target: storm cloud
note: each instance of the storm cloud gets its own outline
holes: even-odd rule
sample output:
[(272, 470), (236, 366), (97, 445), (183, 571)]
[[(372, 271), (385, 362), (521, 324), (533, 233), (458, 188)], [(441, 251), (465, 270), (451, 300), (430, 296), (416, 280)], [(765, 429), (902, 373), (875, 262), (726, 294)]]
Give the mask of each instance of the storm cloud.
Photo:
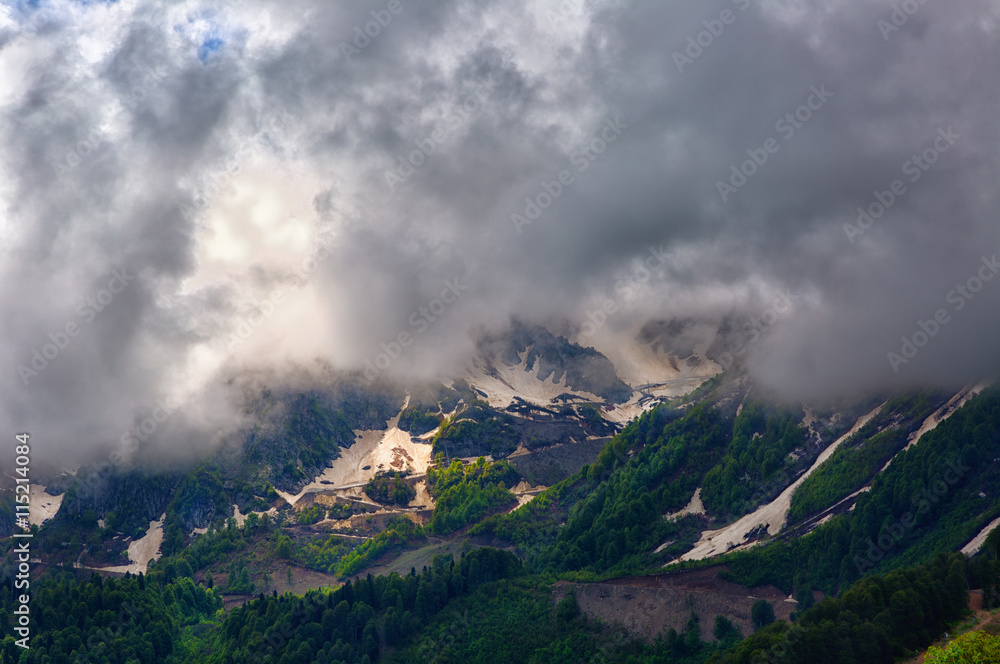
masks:
[[(409, 342), (386, 372), (404, 378), (449, 375), (469, 359), (477, 339), (518, 319), (578, 332), (588, 312), (609, 298), (622, 306), (605, 332), (626, 334), (646, 320), (759, 313), (779, 292), (791, 292), (795, 306), (748, 350), (748, 364), (762, 382), (796, 397), (977, 380), (997, 369), (1000, 231), (998, 220), (998, 3), (982, 0), (955, 3), (777, 0), (647, 2), (573, 0), (528, 2), (292, 1), (53, 3), (4, 3), (0, 29), (0, 201), (1, 424), (6, 432), (31, 431), (40, 452), (68, 459), (119, 440), (167, 399), (181, 406), (184, 443), (207, 442), (229, 417), (221, 380), (248, 367), (325, 364), (356, 371), (402, 338)], [(643, 287), (622, 303), (623, 283), (639, 273), (651, 253), (665, 258)]]

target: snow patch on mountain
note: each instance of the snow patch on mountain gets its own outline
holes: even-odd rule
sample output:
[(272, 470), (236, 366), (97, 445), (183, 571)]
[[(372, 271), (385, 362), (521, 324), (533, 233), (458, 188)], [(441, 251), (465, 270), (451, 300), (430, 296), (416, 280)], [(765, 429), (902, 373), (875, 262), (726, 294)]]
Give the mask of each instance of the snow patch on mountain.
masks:
[(31, 484), (29, 492), (29, 511), (28, 518), (30, 524), (40, 526), (45, 522), (54, 517), (57, 513), (62, 503), (65, 493), (54, 496), (46, 493), (46, 487), (42, 485)]
[[(992, 381), (985, 381), (973, 386), (964, 388), (937, 410), (927, 417), (918, 430), (910, 434), (907, 446), (900, 453), (905, 451), (918, 444), (924, 435), (937, 428), (941, 423), (949, 418), (974, 397), (980, 393), (990, 385)], [(897, 453), (885, 463), (878, 473), (880, 474), (888, 468), (899, 453)], [(870, 482), (866, 488), (870, 488)]]
[(704, 505), (701, 499), (701, 489), (699, 486), (695, 491), (687, 506), (675, 513), (663, 516), (665, 520), (676, 520), (688, 515), (701, 515), (706, 513)]
[(126, 565), (99, 567), (85, 567), (78, 564), (73, 566), (80, 568), (125, 574), (129, 573), (134, 575), (147, 573), (149, 563), (160, 558), (162, 554), (160, 550), (164, 537), (163, 525), (166, 517), (165, 512), (158, 520), (150, 521), (146, 534), (141, 538), (133, 541), (128, 545), (127, 555), (132, 564)]
[(591, 393), (574, 390), (567, 385), (565, 373), (557, 382), (554, 375), (545, 380), (540, 380), (537, 375), (538, 358), (528, 367), (527, 359), (530, 349), (520, 354), (520, 362), (512, 366), (501, 364), (495, 364), (487, 360), (479, 360), (467, 371), (466, 382), (473, 388), (486, 394), (486, 400), (491, 407), (502, 409), (507, 408), (518, 398), (538, 406), (550, 406), (560, 395), (569, 394), (591, 402), (601, 402), (601, 398)]
[[(398, 428), (401, 412), (390, 419), (385, 430), (356, 430), (356, 442), (350, 448), (340, 448), (340, 457), (331, 461), (330, 466), (295, 495), (276, 490), (278, 494), (293, 506), (307, 493), (340, 488), (355, 488), (364, 485), (380, 471), (401, 471), (408, 474), (424, 474), (430, 465), (432, 445), (412, 438), (409, 433)], [(408, 403), (408, 399), (403, 406), (404, 411)]]
[(809, 469), (787, 488), (774, 500), (730, 525), (718, 530), (703, 532), (701, 538), (693, 549), (669, 564), (685, 560), (699, 560), (720, 555), (746, 544), (750, 533), (765, 526), (770, 536), (777, 535), (785, 526), (792, 496), (805, 479), (829, 459), (839, 446), (853, 435), (879, 413), (885, 404), (881, 404), (869, 413), (861, 417), (850, 430), (824, 450)]
[(1000, 516), (988, 525), (974, 538), (964, 547), (960, 551), (967, 556), (975, 555), (982, 547), (990, 533), (1000, 525)]
[(695, 348), (695, 352), (684, 359), (646, 343), (618, 343), (607, 343), (595, 348), (611, 361), (619, 377), (632, 388), (651, 396), (662, 397), (677, 397), (686, 395), (723, 370), (720, 366), (705, 357), (708, 343)]
[(421, 480), (415, 484), (416, 496), (408, 503), (408, 507), (428, 509), (433, 509), (435, 505), (434, 499), (429, 493), (427, 482), (426, 480)]
[(255, 514), (259, 517), (266, 513), (272, 517), (277, 516), (277, 509), (273, 507), (266, 511), (261, 512), (257, 511), (252, 511), (246, 514), (241, 513), (238, 505), (233, 503), (234, 513), (234, 518), (239, 528), (243, 528), (247, 517), (251, 514)]
[(601, 414), (604, 419), (615, 424), (625, 425), (657, 405), (657, 401), (648, 398), (640, 394), (636, 394), (627, 403), (615, 405), (607, 404), (601, 407)]
[(133, 564), (129, 567), (132, 574), (146, 573), (149, 562), (158, 559), (161, 555), (160, 550), (164, 537), (163, 527), (166, 515), (164, 512), (158, 520), (151, 521), (145, 535), (141, 538), (130, 543), (128, 549), (128, 555)]
[(979, 394), (990, 385), (992, 381), (985, 381), (974, 386), (963, 389), (943, 406), (928, 417), (919, 430), (911, 435), (907, 447), (903, 449), (908, 449), (919, 442), (923, 435), (933, 430), (942, 422), (956, 412), (975, 396)]

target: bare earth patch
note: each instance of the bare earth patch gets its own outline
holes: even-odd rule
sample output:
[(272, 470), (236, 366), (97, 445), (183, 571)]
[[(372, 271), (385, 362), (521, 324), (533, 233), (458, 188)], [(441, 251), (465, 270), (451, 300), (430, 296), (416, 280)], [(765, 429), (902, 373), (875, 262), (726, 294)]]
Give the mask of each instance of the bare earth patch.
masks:
[(556, 602), (573, 588), (580, 608), (589, 617), (620, 625), (632, 634), (649, 641), (672, 628), (680, 632), (684, 629), (693, 611), (699, 616), (703, 641), (713, 640), (712, 631), (716, 615), (722, 615), (737, 625), (746, 637), (754, 631), (750, 614), (752, 604), (760, 598), (770, 602), (778, 619), (788, 619), (797, 604), (773, 586), (750, 588), (724, 580), (718, 575), (728, 568), (717, 566), (673, 574), (616, 579), (594, 584), (558, 582), (553, 586)]

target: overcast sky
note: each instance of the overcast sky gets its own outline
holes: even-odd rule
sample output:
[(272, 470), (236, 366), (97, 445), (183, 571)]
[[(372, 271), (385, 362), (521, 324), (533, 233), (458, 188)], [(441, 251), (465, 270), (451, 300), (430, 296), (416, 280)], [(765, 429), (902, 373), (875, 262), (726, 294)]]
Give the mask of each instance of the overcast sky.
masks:
[[(401, 335), (411, 343), (387, 371), (404, 375), (446, 375), (467, 358), (478, 335), (504, 326), (512, 316), (572, 331), (607, 298), (619, 306), (603, 333), (626, 330), (645, 319), (720, 315), (732, 309), (760, 316), (784, 290), (795, 302), (747, 352), (760, 380), (798, 396), (934, 383), (953, 385), (977, 379), (997, 369), (1000, 285), (989, 259), (1000, 252), (998, 201), (999, 2), (982, 0), (906, 4), (911, 16), (882, 1), (507, 1), (69, 2), (5, 2), (0, 7), (0, 359), (0, 423), (4, 432), (31, 431), (40, 450), (72, 452), (115, 441), (168, 397), (207, 431), (221, 424), (222, 406), (205, 397), (204, 387), (248, 366), (306, 365), (317, 357), (337, 368), (361, 369)], [(641, 264), (656, 254), (664, 265), (640, 289)], [(859, 205), (873, 214), (858, 225)]]

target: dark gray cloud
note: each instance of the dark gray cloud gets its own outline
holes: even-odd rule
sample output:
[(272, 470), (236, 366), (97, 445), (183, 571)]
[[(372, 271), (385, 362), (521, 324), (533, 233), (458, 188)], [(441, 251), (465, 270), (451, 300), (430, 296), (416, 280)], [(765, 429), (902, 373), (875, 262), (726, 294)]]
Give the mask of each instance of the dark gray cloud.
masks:
[[(169, 393), (191, 401), (173, 442), (205, 443), (224, 422), (223, 396), (197, 397), (241, 366), (322, 360), (354, 370), (405, 332), (414, 340), (390, 371), (442, 376), (462, 365), (478, 334), (504, 326), (511, 318), (562, 325), (582, 318), (653, 247), (668, 253), (672, 261), (610, 327), (624, 330), (645, 319), (749, 313), (785, 287), (797, 295), (795, 309), (749, 350), (751, 367), (767, 383), (795, 395), (972, 380), (997, 369), (996, 330), (1000, 283), (988, 283), (959, 309), (950, 291), (976, 277), (983, 259), (1000, 252), (997, 211), (998, 6), (985, 0), (922, 7), (894, 32), (879, 29), (893, 9), (882, 2), (496, 2), (391, 3), (383, 2), (151, 3), (80, 6), (30, 35), (31, 14), (13, 14), (2, 41), (3, 278), (0, 282), (3, 424), (8, 431), (28, 429), (61, 455), (116, 441)], [(888, 361), (940, 308), (950, 317), (906, 365)], [(906, 188), (863, 234), (844, 232), (897, 178)], [(19, 370), (70, 324), (80, 329), (36, 375)], [(99, 312), (84, 303), (105, 288), (116, 267), (136, 276)], [(912, 165), (948, 129), (958, 136), (924, 171)], [(768, 159), (741, 185), (730, 170), (763, 153)], [(455, 278), (468, 286), (443, 308), (436, 301)], [(720, 196), (719, 180), (739, 189)]]

